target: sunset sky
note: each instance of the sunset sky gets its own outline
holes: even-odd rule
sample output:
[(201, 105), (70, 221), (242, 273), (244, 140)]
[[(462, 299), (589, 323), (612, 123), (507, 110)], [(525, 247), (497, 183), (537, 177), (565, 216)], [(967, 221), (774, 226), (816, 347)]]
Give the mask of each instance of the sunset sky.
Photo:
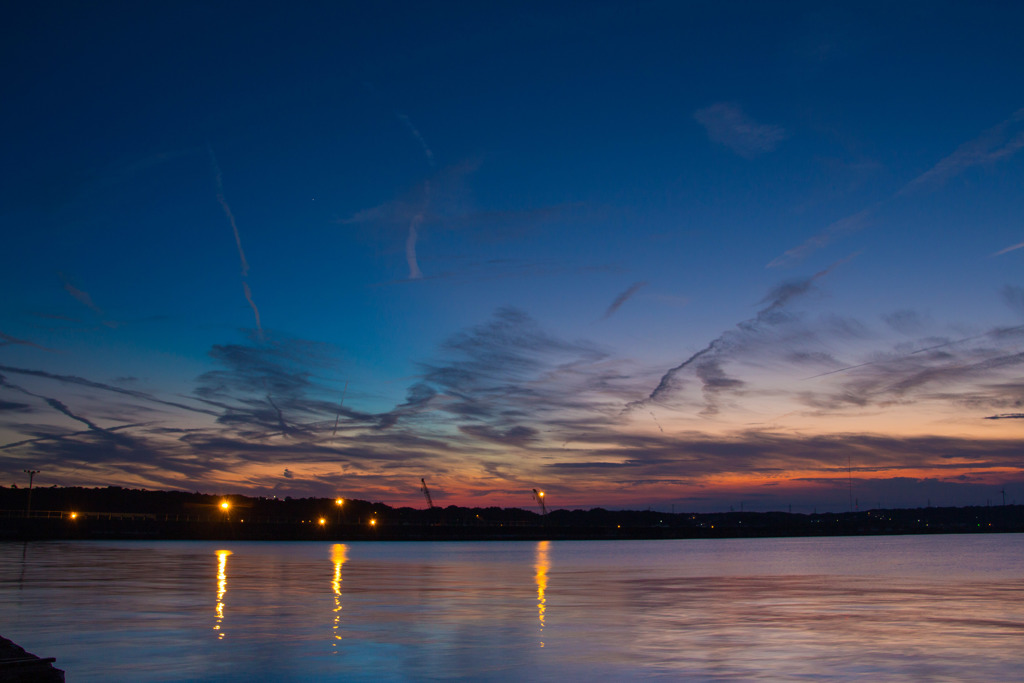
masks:
[(421, 476), (440, 505), (529, 507), (533, 487), (548, 491), (549, 507), (813, 511), (997, 503), (1024, 499), (1024, 5), (1016, 2), (589, 2), (8, 3), (0, 20), (1, 145), (0, 484), (26, 486), (25, 469), (40, 470), (36, 485), (122, 486), (301, 497), (337, 495), (422, 508)]

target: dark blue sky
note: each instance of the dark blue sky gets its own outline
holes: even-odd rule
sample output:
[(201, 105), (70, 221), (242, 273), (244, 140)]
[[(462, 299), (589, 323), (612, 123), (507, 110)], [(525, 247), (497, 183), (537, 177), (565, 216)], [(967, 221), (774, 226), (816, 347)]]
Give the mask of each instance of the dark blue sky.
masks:
[(1018, 3), (380, 3), (31, 3), (5, 8), (0, 47), (4, 95), (0, 221), (5, 239), (0, 308), (0, 464), (12, 483), (25, 468), (42, 469), (39, 482), (352, 496), (399, 504), (416, 501), (419, 477), (426, 477), (443, 503), (527, 505), (532, 487), (548, 489), (556, 506), (665, 506), (683, 509), (848, 507), (851, 480), (860, 506), (982, 503), (1002, 488), (1024, 498), (1020, 451), (1024, 395), (1024, 224), (1023, 7)]

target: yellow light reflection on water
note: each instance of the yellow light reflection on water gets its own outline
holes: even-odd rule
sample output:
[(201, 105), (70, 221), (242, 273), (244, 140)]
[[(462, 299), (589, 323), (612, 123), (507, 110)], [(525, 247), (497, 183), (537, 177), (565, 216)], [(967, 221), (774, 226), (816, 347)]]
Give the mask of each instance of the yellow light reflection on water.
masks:
[[(535, 572), (535, 580), (537, 588), (538, 612), (538, 616), (540, 627), (540, 631), (542, 638), (545, 624), (546, 606), (547, 573), (550, 567), (550, 563), (548, 554), (550, 541), (539, 541), (536, 549)], [(540, 640), (540, 647), (544, 647), (544, 641)]]
[(221, 628), (224, 617), (224, 597), (227, 591), (227, 576), (226, 572), (227, 562), (227, 557), (232, 554), (230, 550), (217, 550), (215, 554), (218, 558), (217, 585), (217, 596), (215, 610), (215, 624), (212, 629), (218, 632), (218, 639), (223, 639), (225, 635), (225, 631)]
[(345, 544), (334, 544), (331, 548), (331, 557), (334, 567), (334, 573), (331, 585), (334, 599), (334, 617), (332, 629), (332, 648), (337, 648), (337, 641), (342, 640), (340, 629), (340, 621), (342, 606), (342, 566), (345, 562), (347, 558), (347, 548)]

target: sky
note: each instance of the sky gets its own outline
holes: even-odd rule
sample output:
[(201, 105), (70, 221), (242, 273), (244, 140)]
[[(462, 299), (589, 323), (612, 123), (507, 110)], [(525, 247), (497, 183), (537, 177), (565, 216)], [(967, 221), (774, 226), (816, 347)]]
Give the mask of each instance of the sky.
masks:
[(439, 505), (531, 507), (533, 488), (546, 491), (549, 508), (829, 511), (1024, 501), (1024, 40), (1024, 5), (1014, 2), (591, 2), (18, 3), (6, 5), (0, 31), (4, 143), (0, 148), (0, 483), (49, 485), (120, 486), (271, 496), (338, 496), (422, 507), (421, 477)]

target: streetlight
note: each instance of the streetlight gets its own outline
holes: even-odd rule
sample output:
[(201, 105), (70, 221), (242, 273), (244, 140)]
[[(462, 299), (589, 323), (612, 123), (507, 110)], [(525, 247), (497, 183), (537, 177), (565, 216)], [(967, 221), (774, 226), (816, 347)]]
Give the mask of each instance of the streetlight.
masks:
[(334, 500), (337, 510), (337, 521), (340, 525), (341, 519), (341, 515), (344, 504), (344, 498), (339, 497)]
[(22, 471), (29, 475), (30, 479), (26, 508), (26, 517), (30, 516), (31, 509), (31, 505), (32, 489), (33, 485), (34, 475), (41, 472), (37, 470), (29, 470), (27, 469)]

